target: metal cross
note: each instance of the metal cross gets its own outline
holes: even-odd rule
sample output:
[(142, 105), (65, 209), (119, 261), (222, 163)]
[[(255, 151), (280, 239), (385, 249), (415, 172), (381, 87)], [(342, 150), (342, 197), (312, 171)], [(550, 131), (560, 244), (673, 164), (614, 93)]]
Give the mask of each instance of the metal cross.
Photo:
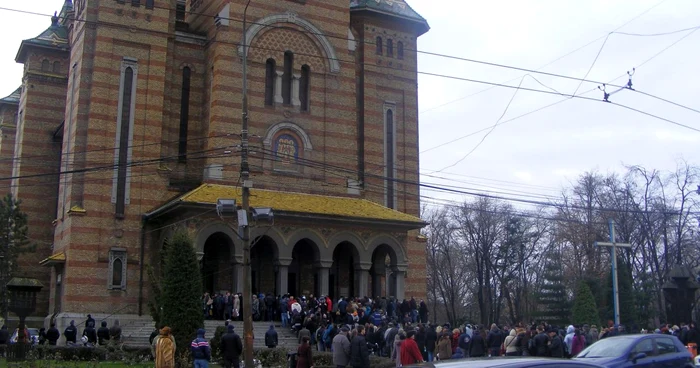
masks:
[(611, 248), (612, 270), (613, 288), (614, 316), (614, 322), (616, 327), (620, 325), (619, 306), (619, 296), (617, 272), (616, 250), (618, 247), (631, 248), (631, 244), (625, 243), (615, 243), (615, 225), (614, 220), (610, 219), (609, 222), (609, 234), (610, 242), (595, 242), (594, 246), (605, 246)]

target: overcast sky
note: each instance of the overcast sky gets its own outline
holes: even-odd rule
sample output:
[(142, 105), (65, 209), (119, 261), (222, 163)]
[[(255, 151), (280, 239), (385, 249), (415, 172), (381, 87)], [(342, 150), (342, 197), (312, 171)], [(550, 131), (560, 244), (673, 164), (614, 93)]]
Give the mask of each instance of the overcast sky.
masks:
[[(491, 86), (455, 79), (420, 74), (419, 82), (421, 170), (425, 182), (508, 192), (511, 196), (532, 193), (556, 194), (557, 190), (584, 171), (622, 171), (624, 165), (639, 164), (651, 169), (674, 170), (679, 159), (700, 164), (700, 133), (611, 104), (574, 98), (498, 126), (474, 149), (490, 130), (483, 131), (452, 143), (448, 142), (492, 126), (500, 120), (507, 120), (567, 98), (526, 91)], [(587, 79), (608, 82), (624, 74), (613, 83), (626, 84), (626, 71), (638, 67), (632, 79), (635, 89), (700, 110), (700, 30), (647, 37), (611, 34), (601, 51), (605, 36), (612, 31), (641, 34), (665, 33), (700, 26), (700, 0), (617, 0), (611, 1), (535, 0), (408, 0), (409, 4), (429, 21), (432, 29), (419, 39), (418, 50), (582, 78), (593, 65)], [(580, 82), (531, 73), (523, 79), (524, 72), (420, 53), (418, 71), (449, 76), (517, 86), (522, 81), (522, 87), (573, 94)], [(36, 36), (50, 25), (49, 18), (0, 10), (0, 32), (4, 39), (0, 54), (0, 66), (4, 72), (0, 84), (0, 94), (7, 95), (21, 84), (22, 65), (13, 62), (21, 40)], [(700, 114), (624, 89), (611, 97), (611, 101), (700, 129)], [(60, 9), (63, 0), (33, 0), (21, 2), (5, 2), (2, 6), (48, 14)], [(578, 90), (579, 94), (597, 88), (597, 84), (583, 83)], [(595, 90), (582, 95), (602, 100), (602, 91)], [(427, 197), (446, 197), (438, 193), (423, 191)], [(438, 173), (432, 173), (455, 163), (464, 157), (461, 162)], [(571, 54), (541, 69), (545, 65), (571, 52)]]

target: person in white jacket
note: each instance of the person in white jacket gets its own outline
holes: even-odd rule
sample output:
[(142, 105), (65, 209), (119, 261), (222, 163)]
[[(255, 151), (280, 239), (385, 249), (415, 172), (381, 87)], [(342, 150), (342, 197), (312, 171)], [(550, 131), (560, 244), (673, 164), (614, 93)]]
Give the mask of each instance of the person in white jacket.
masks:
[(569, 325), (567, 328), (566, 335), (564, 339), (564, 343), (565, 343), (567, 349), (566, 352), (568, 355), (572, 351), (573, 337), (574, 337), (575, 329), (573, 325)]

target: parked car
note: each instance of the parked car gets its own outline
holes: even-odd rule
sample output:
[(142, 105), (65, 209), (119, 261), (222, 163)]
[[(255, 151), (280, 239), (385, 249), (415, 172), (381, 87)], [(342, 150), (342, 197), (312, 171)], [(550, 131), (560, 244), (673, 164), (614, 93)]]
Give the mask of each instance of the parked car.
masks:
[(500, 357), (498, 358), (478, 358), (454, 360), (450, 360), (412, 365), (404, 368), (417, 367), (454, 368), (484, 368), (488, 367), (509, 368), (529, 368), (544, 367), (553, 368), (557, 367), (570, 368), (603, 368), (603, 366), (593, 363), (563, 359), (528, 357)]
[(661, 334), (638, 334), (636, 335), (625, 335), (606, 338), (597, 342), (580, 352), (573, 360), (581, 362), (593, 362), (611, 368), (636, 367), (663, 367), (694, 368), (693, 358), (677, 337)]
[[(39, 333), (39, 329), (35, 328), (27, 328), (33, 344), (37, 344), (38, 342)], [(14, 331), (9, 342), (14, 343), (17, 341), (17, 331)]]

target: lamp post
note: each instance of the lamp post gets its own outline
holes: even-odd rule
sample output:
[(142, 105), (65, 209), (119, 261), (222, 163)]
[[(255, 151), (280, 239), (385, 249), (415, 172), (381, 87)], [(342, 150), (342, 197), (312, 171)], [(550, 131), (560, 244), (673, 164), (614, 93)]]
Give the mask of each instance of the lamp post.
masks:
[(36, 298), (37, 294), (43, 287), (39, 280), (28, 278), (13, 278), (8, 282), (6, 286), (10, 296), (9, 309), (16, 314), (19, 318), (17, 343), (13, 345), (8, 355), (8, 361), (12, 360), (16, 361), (21, 360), (25, 360), (26, 354), (30, 347), (29, 341), (30, 337), (25, 335), (25, 318), (36, 310)]

